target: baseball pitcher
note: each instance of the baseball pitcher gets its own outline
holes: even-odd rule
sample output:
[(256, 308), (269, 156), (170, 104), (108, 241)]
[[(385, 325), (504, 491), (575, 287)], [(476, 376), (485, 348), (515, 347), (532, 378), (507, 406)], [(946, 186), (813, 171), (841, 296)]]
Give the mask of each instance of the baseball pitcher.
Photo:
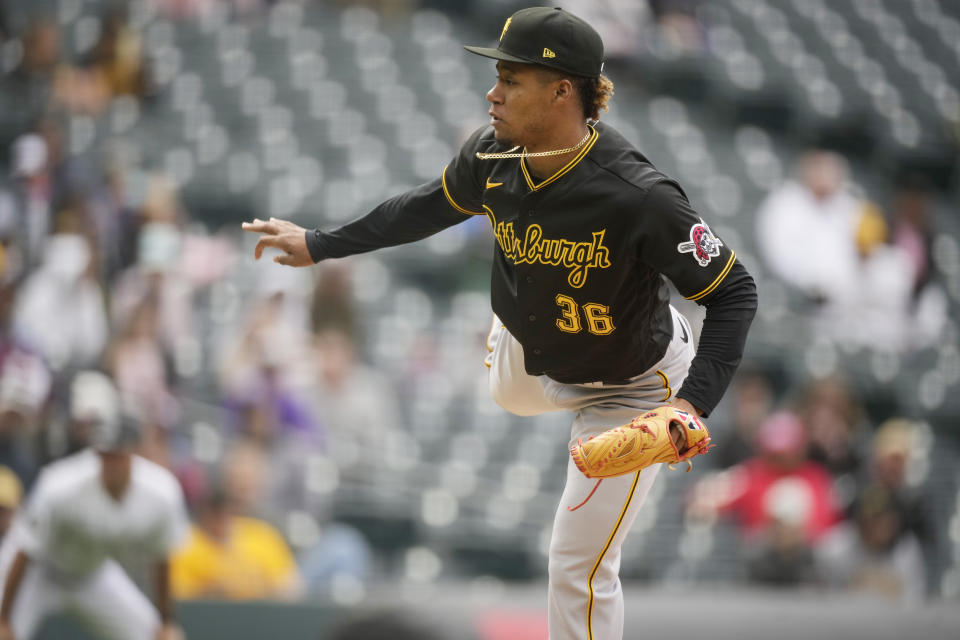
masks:
[[(437, 179), (384, 202), (362, 218), (333, 231), (307, 230), (285, 220), (252, 221), (243, 228), (261, 234), (254, 253), (258, 259), (267, 246), (281, 251), (274, 261), (296, 267), (422, 239), (476, 215), (486, 217), (496, 241), (491, 280), (494, 317), (487, 360), (491, 393), (500, 405), (519, 416), (566, 409), (574, 413), (566, 485), (556, 514), (549, 554), (548, 620), (551, 640), (613, 640), (623, 636), (623, 598), (618, 574), (622, 544), (662, 464), (687, 460), (709, 448), (709, 435), (702, 421), (720, 400), (737, 366), (757, 304), (755, 284), (732, 250), (693, 208), (678, 183), (660, 172), (613, 128), (597, 120), (613, 93), (613, 84), (603, 73), (603, 43), (593, 27), (561, 9), (539, 7), (520, 10), (505, 21), (497, 48), (466, 47), (470, 52), (496, 60), (496, 81), (488, 92), (490, 123), (473, 133)], [(687, 298), (708, 308), (697, 348), (687, 320), (669, 304), (664, 276)]]

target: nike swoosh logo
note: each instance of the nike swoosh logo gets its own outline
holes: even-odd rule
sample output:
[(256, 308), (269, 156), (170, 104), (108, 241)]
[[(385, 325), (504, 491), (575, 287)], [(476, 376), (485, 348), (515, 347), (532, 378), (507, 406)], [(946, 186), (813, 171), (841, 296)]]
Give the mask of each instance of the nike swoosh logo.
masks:
[(689, 338), (685, 327), (685, 323), (683, 321), (679, 321), (680, 326), (682, 334), (681, 336), (681, 340), (685, 343), (689, 343)]
[(486, 189), (490, 189), (493, 188), (500, 186), (504, 183), (500, 182), (491, 182), (490, 178), (488, 176), (486, 183)]

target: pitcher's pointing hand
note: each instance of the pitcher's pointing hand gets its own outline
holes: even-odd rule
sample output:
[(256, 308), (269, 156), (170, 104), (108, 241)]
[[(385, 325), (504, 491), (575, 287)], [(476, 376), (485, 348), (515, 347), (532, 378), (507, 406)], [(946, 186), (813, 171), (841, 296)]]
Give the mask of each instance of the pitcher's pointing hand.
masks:
[(307, 247), (305, 235), (307, 230), (292, 222), (271, 217), (267, 222), (256, 219), (252, 222), (244, 222), (242, 226), (243, 230), (262, 234), (255, 248), (255, 259), (259, 260), (265, 248), (270, 247), (281, 250), (283, 254), (274, 257), (274, 262), (284, 265), (297, 267), (310, 266), (314, 264)]

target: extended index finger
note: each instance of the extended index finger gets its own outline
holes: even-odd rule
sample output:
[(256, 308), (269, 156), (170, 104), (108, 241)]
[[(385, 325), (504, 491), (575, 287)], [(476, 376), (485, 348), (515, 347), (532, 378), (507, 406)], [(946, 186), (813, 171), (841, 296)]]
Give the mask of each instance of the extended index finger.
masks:
[(251, 222), (242, 222), (242, 229), (246, 231), (261, 233), (277, 233), (271, 222), (255, 219)]

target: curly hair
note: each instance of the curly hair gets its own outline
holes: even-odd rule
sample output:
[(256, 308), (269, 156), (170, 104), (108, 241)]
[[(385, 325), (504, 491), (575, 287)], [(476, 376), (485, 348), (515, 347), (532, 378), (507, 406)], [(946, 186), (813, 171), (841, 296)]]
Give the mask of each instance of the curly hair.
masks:
[(555, 81), (566, 78), (572, 83), (579, 96), (585, 119), (595, 120), (599, 119), (601, 110), (606, 111), (610, 110), (608, 104), (614, 93), (614, 84), (607, 76), (601, 75), (595, 78), (570, 75), (553, 69), (541, 67), (541, 72), (545, 81)]
[(578, 91), (585, 117), (592, 120), (599, 119), (601, 110), (606, 111), (610, 110), (608, 104), (614, 93), (614, 84), (607, 76), (601, 74), (598, 78), (574, 78), (574, 84)]

